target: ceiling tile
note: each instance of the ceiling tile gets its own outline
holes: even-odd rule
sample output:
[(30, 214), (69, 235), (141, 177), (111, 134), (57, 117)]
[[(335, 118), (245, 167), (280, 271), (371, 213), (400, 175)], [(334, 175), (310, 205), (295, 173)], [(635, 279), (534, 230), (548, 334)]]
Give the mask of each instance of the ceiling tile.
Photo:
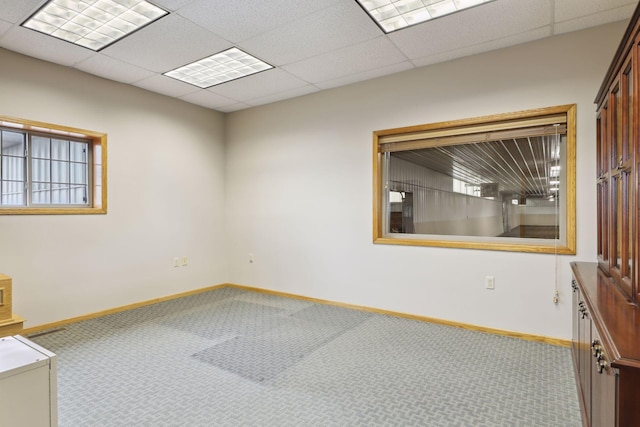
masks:
[(13, 24), (0, 20), (0, 39), (1, 39), (3, 34), (9, 30), (13, 25)]
[(207, 90), (201, 90), (196, 92), (180, 97), (182, 100), (209, 108), (215, 109), (219, 109), (221, 107), (230, 105), (237, 104), (237, 100), (230, 99), (220, 95)]
[(238, 104), (234, 104), (221, 107), (220, 107), (215, 110), (220, 111), (226, 113), (243, 110), (251, 107), (250, 105), (242, 103), (236, 103)]
[(280, 92), (303, 87), (308, 85), (308, 83), (280, 69), (271, 69), (256, 74), (245, 77), (223, 84), (209, 88), (208, 90), (226, 97), (243, 102), (248, 100), (272, 95)]
[(561, 22), (557, 22), (554, 27), (554, 34), (560, 34), (575, 31), (595, 26), (629, 19), (637, 5), (634, 4), (614, 9), (569, 20)]
[(638, 4), (638, 0), (616, 0), (596, 1), (574, 0), (565, 0), (559, 1), (555, 0), (554, 20), (556, 23), (596, 14), (606, 11), (628, 6), (635, 8)]
[(172, 78), (161, 75), (157, 75), (134, 83), (134, 86), (174, 97), (181, 97), (195, 92), (199, 90), (199, 88), (183, 82), (181, 82)]
[(316, 92), (319, 90), (316, 86), (308, 85), (303, 87), (285, 91), (279, 92), (275, 94), (263, 97), (260, 97), (253, 99), (248, 100), (244, 102), (252, 106), (263, 105), (283, 100), (305, 95)]
[(551, 15), (550, 2), (544, 1), (502, 1), (498, 0), (472, 8), (392, 33), (389, 36), (399, 49), (411, 59), (416, 59), (506, 37), (547, 25)]
[(223, 50), (229, 47), (229, 43), (178, 15), (168, 15), (101, 51), (105, 55), (127, 62), (152, 71), (165, 72)]
[(331, 8), (327, 8), (241, 43), (241, 47), (253, 52), (259, 52), (263, 59), (277, 66), (284, 65), (380, 36), (382, 32), (355, 1), (341, 3)]
[(546, 26), (527, 32), (517, 34), (513, 36), (487, 42), (454, 50), (439, 53), (425, 57), (416, 59), (412, 61), (417, 67), (421, 67), (481, 53), (531, 41), (550, 36), (551, 30), (551, 26)]
[[(304, 94), (370, 79), (420, 66), (424, 66), (514, 45), (549, 36), (631, 18), (638, 0), (499, 0), (385, 35), (354, 0), (150, 0), (169, 11), (169, 15), (102, 50), (98, 53), (21, 27), (21, 23), (36, 11), (46, 0), (0, 0), (0, 47), (120, 82), (126, 83), (221, 111), (235, 111)], [(234, 45), (278, 68), (203, 90), (160, 74), (227, 49)]]
[(152, 0), (151, 2), (156, 5), (164, 9), (172, 12), (177, 10), (193, 2), (193, 0)]
[(17, 23), (20, 24), (35, 12), (44, 2), (43, 0), (22, 0), (18, 1), (14, 0), (0, 0), (0, 20)]
[(388, 66), (365, 71), (358, 73), (335, 79), (322, 82), (316, 84), (319, 88), (326, 89), (342, 86), (362, 81), (397, 73), (415, 68), (411, 62), (406, 61), (404, 62), (398, 63)]
[(155, 75), (155, 73), (141, 68), (101, 54), (96, 54), (83, 61), (75, 65), (74, 68), (109, 79), (125, 83), (130, 84)]
[(0, 40), (0, 47), (4, 48), (36, 58), (67, 66), (71, 66), (89, 57), (94, 53), (93, 51), (29, 29), (18, 26), (15, 26), (6, 32)]
[(315, 57), (282, 67), (283, 69), (300, 78), (313, 84), (334, 80), (370, 70), (404, 62), (408, 59), (394, 46), (385, 35), (372, 40)]
[(192, 3), (178, 10), (179, 14), (233, 43), (238, 43), (288, 23), (341, 1), (342, 0), (297, 0), (293, 2), (289, 0), (243, 0), (239, 1), (217, 0), (200, 0)]

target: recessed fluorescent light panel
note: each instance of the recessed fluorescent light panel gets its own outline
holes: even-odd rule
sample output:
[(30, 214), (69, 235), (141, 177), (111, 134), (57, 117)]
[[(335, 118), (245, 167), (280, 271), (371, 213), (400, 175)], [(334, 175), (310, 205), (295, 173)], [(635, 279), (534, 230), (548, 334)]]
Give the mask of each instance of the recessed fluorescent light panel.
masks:
[(454, 13), (458, 11), (489, 2), (494, 0), (356, 0), (368, 13), (377, 24), (382, 28), (385, 33), (389, 33), (397, 30), (433, 19)]
[(26, 21), (21, 25), (23, 26), (96, 51), (101, 49), (168, 14), (168, 12), (144, 0), (50, 0)]
[(274, 67), (234, 47), (192, 63), (186, 65), (165, 73), (164, 75), (202, 88), (206, 88), (240, 78), (273, 68)]

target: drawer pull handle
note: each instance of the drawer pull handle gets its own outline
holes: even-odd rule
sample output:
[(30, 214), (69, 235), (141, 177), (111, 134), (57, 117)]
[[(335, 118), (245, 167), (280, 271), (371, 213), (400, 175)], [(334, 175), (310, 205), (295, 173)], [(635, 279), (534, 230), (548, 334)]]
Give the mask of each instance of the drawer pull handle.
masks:
[(583, 302), (582, 301), (579, 305), (580, 308), (577, 310), (580, 312), (581, 316), (582, 320), (583, 319), (587, 318), (588, 314), (587, 309)]
[(606, 369), (608, 365), (607, 361), (602, 358), (598, 358), (596, 362), (597, 370), (599, 374), (603, 374), (604, 370)]
[(592, 354), (596, 360), (596, 367), (599, 374), (602, 374), (607, 367), (608, 363), (605, 358), (604, 349), (602, 345), (598, 339), (594, 339), (591, 344)]

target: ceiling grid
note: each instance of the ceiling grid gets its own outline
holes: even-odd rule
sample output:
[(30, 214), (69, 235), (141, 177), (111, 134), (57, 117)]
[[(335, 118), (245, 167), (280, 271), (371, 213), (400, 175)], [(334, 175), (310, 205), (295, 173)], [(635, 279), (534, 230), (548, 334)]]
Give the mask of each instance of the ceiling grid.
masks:
[[(638, 0), (526, 0), (496, 0), (386, 34), (371, 18), (356, 0), (297, 0), (293, 8), (291, 0), (151, 0), (152, 4), (170, 13), (97, 51), (26, 28), (22, 24), (46, 4), (46, 0), (0, 0), (0, 47), (5, 49), (176, 98), (222, 112), (231, 112), (408, 70), (414, 68), (608, 23), (630, 19)], [(175, 80), (164, 73), (232, 48), (236, 48), (274, 67), (250, 76), (205, 88)]]

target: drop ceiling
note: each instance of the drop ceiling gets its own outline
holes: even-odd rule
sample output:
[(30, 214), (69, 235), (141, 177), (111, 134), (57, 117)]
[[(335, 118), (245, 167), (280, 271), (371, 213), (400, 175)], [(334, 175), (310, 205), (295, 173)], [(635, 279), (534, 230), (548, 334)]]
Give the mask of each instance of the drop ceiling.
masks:
[[(44, 4), (44, 0), (0, 0), (0, 47), (5, 49), (176, 98), (222, 112), (232, 112), (453, 59), (630, 18), (638, 2), (626, 0), (498, 0), (386, 35), (354, 0), (151, 0), (155, 4), (169, 11), (168, 15), (98, 52), (56, 39), (20, 26), (30, 16)], [(235, 46), (275, 67), (243, 78), (204, 89), (166, 77), (163, 73)]]

